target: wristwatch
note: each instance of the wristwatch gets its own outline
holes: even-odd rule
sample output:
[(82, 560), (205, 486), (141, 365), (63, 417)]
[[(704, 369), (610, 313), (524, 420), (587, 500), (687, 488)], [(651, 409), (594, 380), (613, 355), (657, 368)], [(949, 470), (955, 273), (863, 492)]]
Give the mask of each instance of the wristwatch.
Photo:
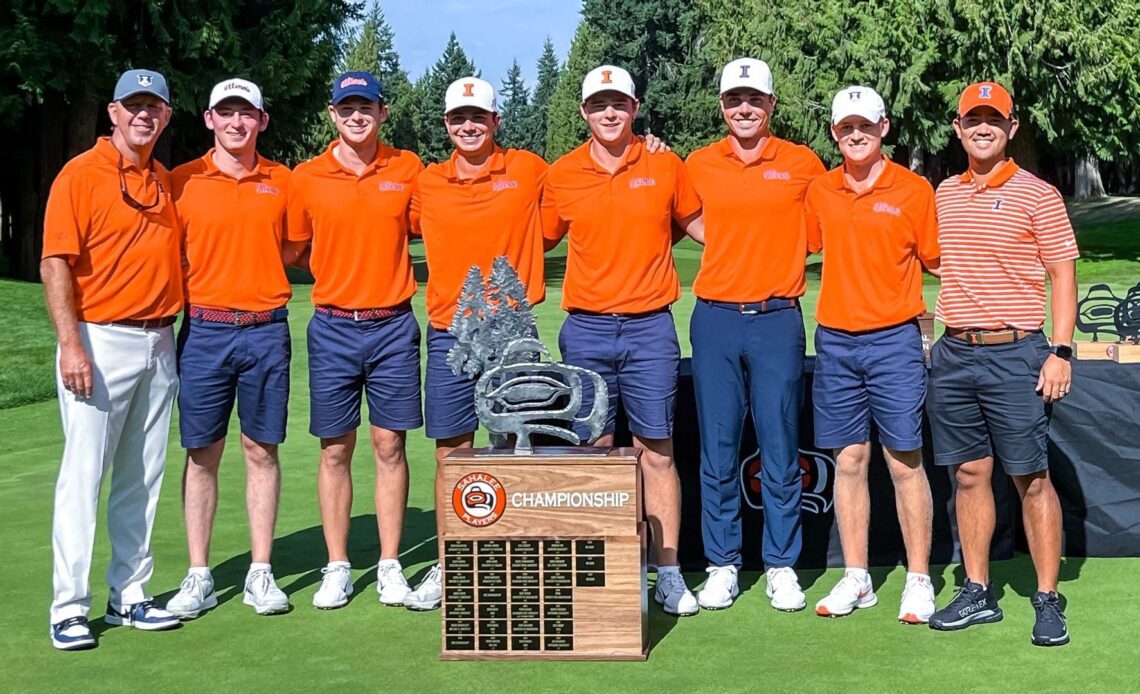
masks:
[(1059, 344), (1052, 346), (1050, 352), (1059, 358), (1067, 361), (1070, 360), (1073, 354), (1072, 346)]

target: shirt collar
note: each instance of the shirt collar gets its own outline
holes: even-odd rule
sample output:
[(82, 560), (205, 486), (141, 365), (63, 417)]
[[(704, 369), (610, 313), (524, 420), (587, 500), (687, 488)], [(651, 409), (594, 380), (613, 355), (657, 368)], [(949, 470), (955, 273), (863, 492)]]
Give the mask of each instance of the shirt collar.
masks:
[[(1012, 157), (998, 165), (998, 169), (993, 175), (982, 187), (987, 188), (998, 187), (1009, 181), (1020, 169)], [(972, 171), (968, 169), (958, 177), (962, 183), (977, 185)]]
[[(505, 155), (506, 153), (505, 149), (496, 144), (489, 158), (489, 165), (483, 170), (478, 178), (488, 177), (493, 174), (498, 174), (505, 173), (506, 169)], [(459, 178), (456, 163), (460, 155), (458, 150), (454, 150), (449, 158), (440, 164), (447, 179), (458, 182)]]
[(110, 136), (103, 136), (98, 138), (94, 147), (95, 152), (103, 158), (111, 165), (118, 167), (121, 160), (123, 170), (134, 168), (134, 169), (147, 172), (153, 170), (157, 172), (161, 169), (159, 164), (152, 155), (149, 168), (145, 168), (132, 164), (127, 158), (123, 157), (121, 153), (113, 144)]
[[(343, 173), (355, 176), (355, 174), (342, 166), (334, 154), (334, 149), (341, 142), (339, 138), (331, 142), (324, 153), (320, 155), (326, 169), (332, 173)], [(383, 142), (379, 142), (376, 157), (365, 169), (364, 175), (386, 166), (394, 151)]]
[[(896, 172), (899, 165), (884, 156), (884, 169), (871, 187), (865, 193), (877, 190), (891, 188), (896, 177)], [(831, 176), (830, 183), (836, 188), (842, 190), (850, 190), (847, 185), (844, 164), (839, 164), (841, 165), (824, 175)]]
[[(614, 174), (618, 173), (625, 169), (633, 166), (641, 157), (644, 151), (644, 142), (642, 138), (634, 136)], [(590, 152), (590, 147), (595, 138), (591, 137), (583, 145), (578, 148), (579, 156), (579, 162), (582, 168), (610, 175), (608, 171), (595, 161)]]
[[(216, 151), (216, 147), (209, 149), (202, 159), (204, 169), (203, 174), (210, 176), (218, 175), (229, 178), (229, 176), (220, 170), (217, 166), (213, 157)], [(265, 166), (265, 159), (259, 154), (257, 154), (253, 176), (267, 176), (268, 172)]]
[[(752, 165), (767, 161), (774, 160), (780, 143), (780, 139), (773, 135), (769, 134), (765, 139), (758, 159), (750, 164)], [(739, 162), (744, 163), (737, 155), (731, 144), (732, 135), (728, 135), (715, 144), (718, 153), (722, 156), (733, 159)]]

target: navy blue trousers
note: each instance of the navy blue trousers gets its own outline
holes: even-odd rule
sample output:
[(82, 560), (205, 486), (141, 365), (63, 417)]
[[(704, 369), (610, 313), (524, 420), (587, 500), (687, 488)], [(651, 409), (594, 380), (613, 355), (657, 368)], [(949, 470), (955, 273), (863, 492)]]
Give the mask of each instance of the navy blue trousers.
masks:
[(742, 565), (740, 446), (745, 416), (752, 416), (762, 461), (760, 482), (764, 516), (762, 557), (767, 568), (794, 566), (802, 547), (800, 515), (802, 485), (798, 441), (805, 345), (805, 333), (801, 309), (793, 307), (757, 314), (746, 314), (698, 300), (691, 321), (692, 366), (701, 444), (702, 531), (705, 553), (711, 566)]

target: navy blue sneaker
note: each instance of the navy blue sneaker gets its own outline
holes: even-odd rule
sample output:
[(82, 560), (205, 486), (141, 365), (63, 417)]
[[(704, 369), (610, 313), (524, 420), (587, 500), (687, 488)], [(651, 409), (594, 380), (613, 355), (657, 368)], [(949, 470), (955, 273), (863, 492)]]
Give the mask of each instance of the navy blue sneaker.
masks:
[(77, 616), (66, 619), (51, 626), (50, 634), (53, 647), (60, 650), (81, 650), (90, 649), (96, 647), (96, 641), (90, 630), (87, 618), (82, 616)]
[(153, 599), (142, 602), (124, 606), (122, 611), (117, 610), (108, 602), (106, 614), (104, 618), (107, 625), (120, 625), (142, 630), (157, 631), (172, 629), (179, 627), (181, 623), (177, 616), (167, 611), (157, 607)]
[(1031, 601), (1036, 613), (1036, 618), (1032, 633), (1032, 644), (1039, 646), (1059, 646), (1067, 644), (1070, 640), (1065, 617), (1061, 609), (1057, 593), (1037, 591)]
[(929, 620), (929, 626), (935, 630), (949, 631), (961, 629), (977, 624), (985, 624), (1001, 621), (1003, 615), (992, 588), (992, 583), (984, 586), (967, 579), (953, 600), (944, 608), (934, 613)]

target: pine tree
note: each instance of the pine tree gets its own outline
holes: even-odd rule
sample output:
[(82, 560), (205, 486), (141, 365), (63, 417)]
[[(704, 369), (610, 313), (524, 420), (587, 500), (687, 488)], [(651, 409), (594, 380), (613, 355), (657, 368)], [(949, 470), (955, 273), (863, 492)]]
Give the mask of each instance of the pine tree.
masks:
[(520, 149), (526, 149), (528, 145), (526, 118), (529, 110), (529, 92), (523, 79), (520, 67), (516, 59), (512, 64), (498, 94), (498, 101), (501, 121), (496, 140), (504, 147)]
[(432, 67), (416, 82), (415, 99), (418, 111), (415, 119), (420, 158), (427, 162), (437, 162), (448, 158), (452, 150), (452, 144), (449, 139), (444, 124), (444, 96), (447, 86), (452, 82), (466, 76), (481, 76), (479, 72), (463, 51), (453, 31), (442, 55)]
[(531, 101), (527, 111), (526, 124), (526, 141), (525, 148), (549, 158), (547, 148), (547, 119), (551, 98), (556, 88), (562, 70), (549, 35), (543, 45), (543, 50), (537, 64), (537, 79)]
[(579, 25), (573, 39), (567, 64), (561, 72), (558, 83), (551, 97), (547, 119), (547, 159), (553, 161), (582, 143), (589, 135), (589, 130), (580, 113), (581, 83), (587, 72), (603, 63), (604, 41), (596, 29), (584, 20)]

